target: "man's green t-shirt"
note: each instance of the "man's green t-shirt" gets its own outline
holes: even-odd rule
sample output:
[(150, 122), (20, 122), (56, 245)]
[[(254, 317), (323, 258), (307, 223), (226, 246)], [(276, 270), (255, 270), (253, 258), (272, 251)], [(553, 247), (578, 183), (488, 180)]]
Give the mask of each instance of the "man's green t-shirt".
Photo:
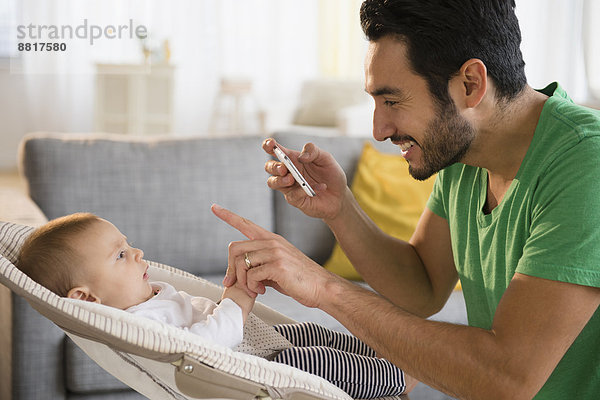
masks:
[[(456, 163), (439, 173), (427, 206), (431, 211), (447, 220), (450, 228), (454, 261), (460, 278), (466, 302), (469, 325), (486, 329), (491, 328), (496, 308), (513, 276), (517, 272), (531, 276), (600, 288), (600, 112), (575, 105), (560, 86), (554, 82), (541, 91), (549, 96), (544, 106), (530, 146), (516, 176), (499, 205), (487, 215), (482, 210), (486, 201), (488, 173), (485, 169)], [(600, 309), (598, 309), (558, 365), (535, 399), (600, 399)], [(506, 143), (505, 151), (510, 152), (511, 143)]]

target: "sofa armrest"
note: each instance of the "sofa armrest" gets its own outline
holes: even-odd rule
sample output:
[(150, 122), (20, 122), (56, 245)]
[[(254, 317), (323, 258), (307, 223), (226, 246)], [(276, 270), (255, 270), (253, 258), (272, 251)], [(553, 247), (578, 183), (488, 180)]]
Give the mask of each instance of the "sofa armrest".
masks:
[[(2, 285), (0, 285), (0, 349), (12, 349), (12, 304), (11, 293), (9, 289)], [(12, 399), (12, 370), (11, 366), (12, 360), (12, 351), (3, 351), (0, 355), (0, 398), (5, 399)]]
[[(17, 223), (25, 225), (36, 226), (42, 225), (47, 219), (37, 205), (25, 194), (17, 189), (9, 188), (0, 188), (0, 221)], [(13, 349), (13, 299), (9, 289), (0, 285), (0, 348), (5, 349)], [(3, 351), (0, 357), (0, 398), (5, 399), (13, 399), (13, 394), (12, 385), (13, 371), (12, 367), (13, 363), (12, 351)]]
[(47, 218), (36, 204), (27, 195), (16, 189), (10, 188), (0, 188), (0, 221), (10, 222), (37, 227), (47, 222)]

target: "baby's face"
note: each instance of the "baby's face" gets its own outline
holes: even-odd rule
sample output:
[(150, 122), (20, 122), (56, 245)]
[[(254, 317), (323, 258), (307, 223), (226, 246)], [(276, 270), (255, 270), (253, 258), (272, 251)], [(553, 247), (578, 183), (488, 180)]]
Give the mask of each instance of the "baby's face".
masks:
[(85, 233), (78, 238), (78, 247), (86, 261), (83, 267), (83, 284), (89, 286), (90, 291), (103, 304), (124, 309), (143, 302), (152, 297), (153, 290), (148, 281), (148, 264), (142, 259), (143, 251), (132, 247), (128, 244), (127, 239), (112, 223), (101, 219), (90, 227)]

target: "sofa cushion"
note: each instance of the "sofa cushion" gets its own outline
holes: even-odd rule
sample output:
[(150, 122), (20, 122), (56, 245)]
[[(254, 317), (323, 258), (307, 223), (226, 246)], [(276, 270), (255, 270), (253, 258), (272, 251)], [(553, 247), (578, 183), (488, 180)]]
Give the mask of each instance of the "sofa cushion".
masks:
[(337, 115), (339, 111), (346, 107), (370, 101), (369, 97), (365, 92), (362, 80), (319, 79), (305, 82), (302, 88), (299, 106), (294, 116), (293, 124), (297, 125), (320, 126), (325, 126), (332, 127), (337, 125)]
[(197, 274), (224, 272), (227, 265), (227, 244), (231, 241), (244, 239), (242, 235), (215, 217), (210, 210), (211, 203), (218, 203), (254, 221), (269, 230), (273, 229), (272, 212), (273, 194), (266, 184), (264, 164), (268, 157), (261, 148), (262, 137), (241, 137), (230, 139), (187, 138), (183, 139), (139, 137), (135, 138), (111, 135), (34, 134), (24, 140), (21, 153), (22, 168), (29, 184), (29, 194), (49, 219), (80, 211), (92, 212), (112, 222), (138, 247), (144, 250), (146, 258), (173, 265)]

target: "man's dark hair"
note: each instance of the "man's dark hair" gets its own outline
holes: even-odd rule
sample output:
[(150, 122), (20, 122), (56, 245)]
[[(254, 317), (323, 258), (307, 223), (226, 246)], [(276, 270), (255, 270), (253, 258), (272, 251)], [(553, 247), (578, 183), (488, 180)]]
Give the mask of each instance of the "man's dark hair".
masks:
[(524, 63), (520, 49), (521, 33), (514, 10), (515, 4), (514, 0), (365, 0), (361, 7), (360, 14), (362, 28), (369, 41), (376, 41), (388, 35), (406, 44), (409, 62), (413, 70), (427, 81), (430, 91), (441, 104), (447, 104), (451, 101), (448, 91), (448, 82), (469, 58), (479, 58), (486, 66), (488, 74), (495, 84), (498, 99), (511, 100), (519, 94), (526, 84), (524, 69)]

